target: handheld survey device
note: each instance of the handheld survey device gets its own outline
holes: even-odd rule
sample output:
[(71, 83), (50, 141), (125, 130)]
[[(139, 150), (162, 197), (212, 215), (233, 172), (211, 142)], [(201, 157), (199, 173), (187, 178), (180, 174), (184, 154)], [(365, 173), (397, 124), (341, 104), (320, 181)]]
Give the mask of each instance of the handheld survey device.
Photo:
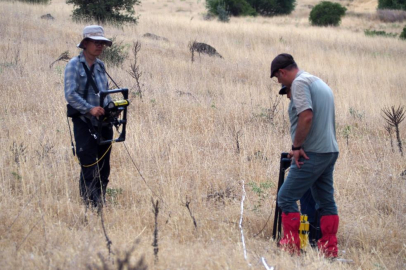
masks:
[(102, 104), (106, 96), (110, 94), (115, 94), (117, 93), (122, 95), (121, 99), (111, 101), (104, 107), (105, 115), (101, 117), (99, 117), (97, 129), (97, 133), (101, 135), (102, 128), (106, 123), (110, 123), (115, 126), (119, 136), (110, 140), (106, 140), (101, 137), (103, 136), (97, 136), (97, 143), (100, 145), (107, 144), (115, 142), (121, 142), (125, 141), (126, 134), (127, 116), (127, 109), (130, 103), (128, 99), (128, 88), (119, 88), (110, 90), (100, 91), (100, 104)]

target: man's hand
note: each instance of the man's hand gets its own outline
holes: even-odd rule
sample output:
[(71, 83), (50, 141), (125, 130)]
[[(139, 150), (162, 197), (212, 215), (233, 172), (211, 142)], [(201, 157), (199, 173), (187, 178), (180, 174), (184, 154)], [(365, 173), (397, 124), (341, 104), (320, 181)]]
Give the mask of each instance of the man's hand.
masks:
[(294, 158), (294, 160), (298, 168), (300, 169), (300, 165), (302, 165), (305, 163), (303, 162), (299, 162), (299, 158), (302, 156), (306, 159), (308, 160), (309, 159), (307, 155), (306, 154), (303, 149), (299, 149), (301, 150), (290, 151), (288, 155), (288, 158)]
[(88, 112), (93, 116), (98, 117), (105, 114), (105, 112), (103, 108), (99, 106), (95, 107), (94, 107)]

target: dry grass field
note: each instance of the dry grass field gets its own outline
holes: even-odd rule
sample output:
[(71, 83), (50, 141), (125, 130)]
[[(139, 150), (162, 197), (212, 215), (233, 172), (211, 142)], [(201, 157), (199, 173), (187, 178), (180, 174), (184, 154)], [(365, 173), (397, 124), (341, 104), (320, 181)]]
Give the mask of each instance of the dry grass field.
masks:
[[(131, 251), (130, 262), (133, 266), (142, 256), (149, 269), (265, 269), (260, 258), (279, 269), (406, 269), (406, 178), (400, 175), (406, 168), (405, 156), (401, 156), (396, 145), (393, 152), (380, 110), (385, 106), (406, 105), (406, 42), (395, 38), (364, 36), (364, 29), (382, 30), (400, 34), (405, 23), (382, 23), (374, 18), (377, 1), (339, 1), (347, 6), (349, 15), (344, 18), (340, 27), (311, 27), (308, 22), (309, 6), (316, 4), (315, 0), (299, 0), (293, 15), (271, 18), (233, 18), (226, 24), (213, 20), (204, 20), (205, 4), (204, 0), (144, 0), (137, 9), (140, 24), (121, 27), (104, 26), (107, 37), (114, 37), (130, 51), (134, 41), (140, 41), (139, 61), (143, 99), (132, 94), (126, 143), (113, 144), (112, 166), (107, 207), (103, 209), (104, 232), (100, 216), (96, 212), (86, 211), (81, 203), (78, 190), (79, 166), (71, 153), (63, 89), (64, 61), (48, 67), (63, 52), (69, 50), (72, 57), (80, 52), (75, 46), (81, 39), (83, 24), (71, 22), (71, 7), (62, 0), (53, 0), (50, 5), (30, 5), (12, 1), (0, 1), (0, 125), (0, 269), (117, 269), (126, 252)], [(310, 249), (300, 257), (292, 257), (279, 251), (271, 237), (280, 154), (290, 148), (289, 123), (287, 115), (288, 99), (276, 96), (280, 86), (269, 78), (269, 67), (273, 57), (282, 52), (292, 53), (300, 68), (320, 77), (330, 85), (335, 94), (337, 127), (340, 154), (335, 173), (336, 200), (339, 208), (340, 224), (338, 235), (340, 255), (353, 263), (329, 262)], [(135, 82), (127, 72), (132, 61), (131, 54), (121, 67), (107, 66), (109, 72), (118, 84), (134, 92)], [(196, 55), (192, 63), (188, 43), (195, 41), (204, 42), (214, 46), (224, 59)], [(159, 201), (158, 228), (158, 261), (153, 250), (154, 215), (151, 199)], [(242, 222), (247, 255), (246, 261), (239, 227), (243, 186), (246, 192)], [(168, 38), (168, 42), (144, 38), (146, 32)], [(406, 145), (406, 121), (400, 125), (400, 135)], [(52, 21), (39, 19), (48, 12), (56, 18)], [(109, 255), (105, 234), (112, 242)], [(133, 165), (125, 147), (127, 147), (137, 167)]]

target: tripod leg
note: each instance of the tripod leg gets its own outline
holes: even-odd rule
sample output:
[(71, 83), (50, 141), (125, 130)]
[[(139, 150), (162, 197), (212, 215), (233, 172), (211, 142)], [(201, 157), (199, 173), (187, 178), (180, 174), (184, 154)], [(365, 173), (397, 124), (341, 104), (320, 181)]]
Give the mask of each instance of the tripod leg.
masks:
[(279, 210), (278, 204), (276, 203), (274, 219), (273, 230), (272, 237), (275, 241), (277, 236), (276, 236), (278, 228), (278, 220), (280, 219)]
[(274, 219), (273, 232), (272, 236), (275, 241), (276, 239), (279, 243), (279, 241), (281, 237), (281, 228), (282, 228), (281, 224), (282, 218), (281, 219), (282, 211), (278, 204), (278, 194), (280, 189), (284, 182), (285, 173), (286, 169), (290, 167), (290, 162), (292, 161), (286, 157), (288, 157), (288, 153), (281, 153), (280, 163), (280, 167), (278, 183), (277, 194)]
[(279, 207), (278, 212), (278, 226), (277, 241), (278, 241), (277, 244), (279, 247), (279, 242), (281, 238), (282, 233), (281, 229), (282, 231), (282, 211)]

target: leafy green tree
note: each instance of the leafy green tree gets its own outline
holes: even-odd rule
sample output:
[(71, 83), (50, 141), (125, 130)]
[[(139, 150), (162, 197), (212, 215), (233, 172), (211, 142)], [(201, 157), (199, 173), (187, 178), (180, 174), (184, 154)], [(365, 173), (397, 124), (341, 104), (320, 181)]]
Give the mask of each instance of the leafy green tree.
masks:
[(67, 0), (66, 3), (69, 4), (73, 4), (74, 8), (72, 16), (73, 20), (78, 21), (89, 21), (96, 20), (99, 24), (102, 23), (109, 22), (118, 24), (129, 23), (137, 23), (137, 17), (133, 17), (134, 13), (134, 5), (138, 5), (141, 3), (140, 0)]
[(399, 37), (401, 39), (406, 40), (406, 25), (403, 29), (403, 30)]
[(344, 16), (346, 11), (346, 8), (337, 3), (334, 3), (326, 1), (322, 1), (322, 2), (313, 7), (313, 8), (310, 13), (309, 20), (312, 25), (323, 26), (338, 26), (341, 21), (342, 16)]
[(296, 4), (296, 0), (247, 0), (250, 5), (260, 14), (266, 16), (281, 15), (290, 14), (294, 9)]
[(237, 16), (256, 16), (257, 14), (255, 10), (250, 5), (246, 0), (207, 0), (206, 5), (206, 7), (210, 13), (217, 15), (219, 15), (218, 12), (218, 6), (225, 7), (225, 9), (230, 15)]
[(217, 12), (219, 21), (224, 22), (229, 22), (229, 14), (225, 8), (224, 6), (218, 5), (217, 8)]
[(121, 43), (123, 42), (117, 42), (115, 37), (109, 39), (112, 41), (112, 46), (108, 47), (105, 48), (103, 52), (100, 56), (99, 58), (104, 62), (115, 66), (119, 66), (127, 59), (128, 55), (127, 51), (126, 50), (126, 46)]
[(218, 6), (225, 7), (225, 10), (234, 16), (255, 16), (259, 14), (265, 16), (269, 16), (286, 14), (290, 14), (294, 10), (295, 6), (296, 0), (207, 0), (206, 5), (208, 12), (219, 16), (218, 10)]
[(378, 9), (391, 9), (402, 10), (406, 10), (406, 0), (378, 0)]

